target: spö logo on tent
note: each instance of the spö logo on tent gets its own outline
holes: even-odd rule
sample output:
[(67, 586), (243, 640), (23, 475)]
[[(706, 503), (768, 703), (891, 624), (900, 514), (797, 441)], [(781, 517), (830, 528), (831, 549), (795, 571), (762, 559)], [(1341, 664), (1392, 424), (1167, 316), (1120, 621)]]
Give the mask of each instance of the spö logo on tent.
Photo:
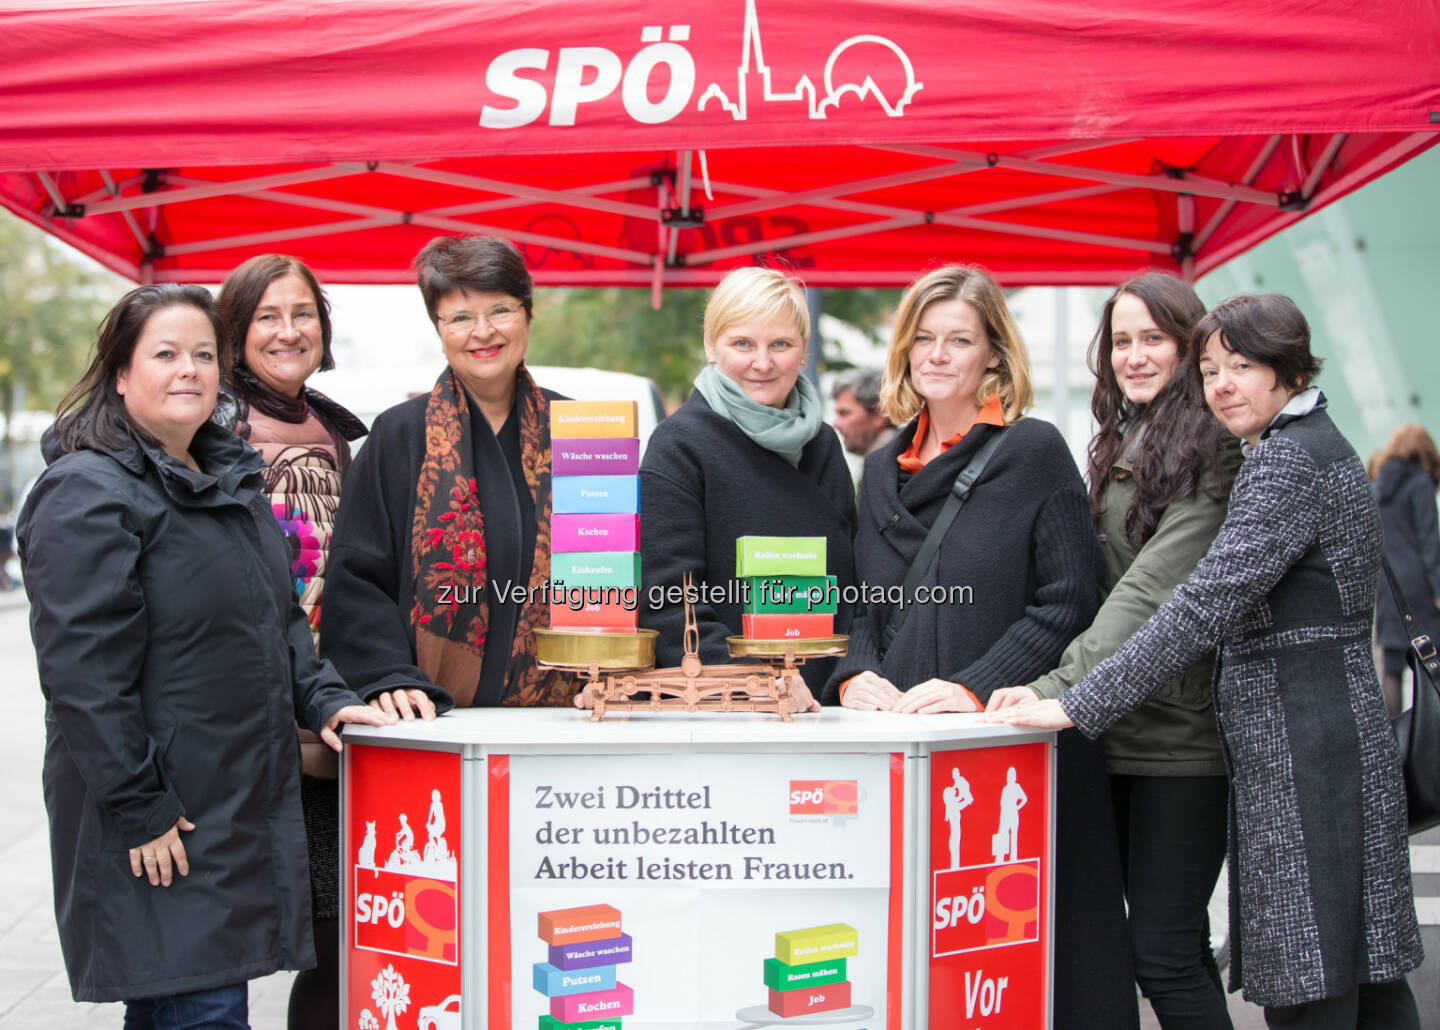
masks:
[[(772, 80), (772, 70), (765, 60), (755, 0), (746, 0), (743, 40), (731, 87), (712, 80), (695, 99), (699, 79), (695, 58), (690, 49), (691, 25), (642, 26), (639, 50), (626, 62), (614, 51), (604, 47), (521, 48), (504, 51), (492, 59), (484, 77), (487, 90), (511, 104), (485, 104), (478, 122), (482, 128), (501, 129), (522, 127), (540, 120), (548, 108), (550, 126), (576, 126), (584, 106), (605, 100), (619, 90), (621, 104), (630, 118), (645, 125), (666, 123), (690, 108), (728, 113), (735, 121), (747, 121), (754, 104), (801, 104), (810, 120), (823, 119), (847, 96), (877, 104), (889, 117), (900, 117), (921, 87), (908, 54), (889, 38), (872, 34), (852, 35), (830, 50), (818, 83), (804, 73), (788, 89)], [(872, 70), (888, 82), (904, 81), (893, 97), (875, 81)], [(655, 98), (651, 82), (665, 83), (663, 95)]]

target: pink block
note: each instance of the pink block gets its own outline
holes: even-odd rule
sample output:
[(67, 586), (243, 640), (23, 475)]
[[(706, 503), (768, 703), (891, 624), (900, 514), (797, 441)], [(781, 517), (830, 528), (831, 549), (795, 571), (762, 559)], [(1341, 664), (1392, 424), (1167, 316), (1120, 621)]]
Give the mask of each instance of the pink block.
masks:
[(563, 1023), (570, 1023), (630, 1015), (633, 1011), (633, 993), (631, 987), (619, 982), (614, 989), (555, 997), (550, 1000), (550, 1016)]
[(562, 513), (552, 515), (552, 552), (583, 552), (606, 551), (633, 552), (639, 550), (640, 517), (636, 514), (595, 514)]

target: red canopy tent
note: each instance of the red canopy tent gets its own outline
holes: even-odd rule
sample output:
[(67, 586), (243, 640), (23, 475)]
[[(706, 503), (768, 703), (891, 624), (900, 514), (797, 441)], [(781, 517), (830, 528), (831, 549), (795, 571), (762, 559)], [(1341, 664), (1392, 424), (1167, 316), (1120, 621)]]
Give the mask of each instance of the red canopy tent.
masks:
[(257, 0), (51, 3), (0, 12), (0, 204), (135, 280), (217, 281), (244, 256), (273, 249), (300, 255), (328, 282), (408, 282), (410, 258), (435, 233), (496, 232), (518, 242), (542, 284), (709, 284), (738, 262), (785, 260), (816, 285), (898, 285), (935, 260), (978, 260), (1009, 284), (1110, 283), (1144, 266), (1198, 275), (1440, 140), (1440, 6), (1429, 0), (1327, 6), (1308, 0), (1117, 0), (1103, 6), (1040, 0), (930, 3), (923, 0), (748, 0), (582, 3), (577, 0), (315, 0), (305, 5)]

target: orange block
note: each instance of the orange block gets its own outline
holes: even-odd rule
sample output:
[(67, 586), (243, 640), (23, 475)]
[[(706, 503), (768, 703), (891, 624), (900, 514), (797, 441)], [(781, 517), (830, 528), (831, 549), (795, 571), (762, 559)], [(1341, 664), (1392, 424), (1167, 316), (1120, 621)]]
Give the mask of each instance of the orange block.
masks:
[(617, 937), (622, 933), (621, 915), (618, 909), (606, 904), (600, 904), (538, 913), (538, 936), (550, 946), (601, 940)]
[(550, 424), (552, 438), (632, 438), (638, 435), (638, 409), (635, 401), (551, 401)]

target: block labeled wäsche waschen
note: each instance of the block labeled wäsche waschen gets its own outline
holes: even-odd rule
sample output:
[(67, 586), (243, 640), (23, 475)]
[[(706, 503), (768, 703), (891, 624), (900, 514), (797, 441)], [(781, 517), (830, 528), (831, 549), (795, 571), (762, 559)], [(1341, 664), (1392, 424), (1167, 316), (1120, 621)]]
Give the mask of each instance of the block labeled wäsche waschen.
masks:
[(538, 962), (533, 964), (533, 985), (536, 990), (548, 997), (554, 997), (613, 989), (616, 985), (616, 969), (612, 966), (605, 966), (574, 970), (562, 970), (546, 962)]
[(751, 578), (745, 581), (747, 586), (746, 597), (741, 610), (746, 614), (835, 614), (838, 609), (838, 589), (836, 576), (769, 576)]
[(638, 409), (635, 401), (557, 401), (550, 403), (550, 419), (553, 461), (554, 440), (569, 438), (635, 438), (638, 434)]
[(797, 965), (788, 965), (773, 957), (764, 959), (764, 971), (763, 978), (766, 985), (774, 991), (781, 992), (842, 982), (846, 979), (847, 958)]
[(549, 948), (549, 963), (557, 968), (566, 970), (627, 963), (632, 960), (632, 940), (629, 934), (621, 934), (613, 938), (568, 944), (554, 945)]
[(556, 438), (552, 437), (552, 476), (627, 475), (637, 475), (639, 467), (639, 440), (632, 438)]
[(851, 984), (847, 981), (811, 989), (780, 992), (771, 989), (769, 997), (769, 1011), (786, 1019), (803, 1014), (841, 1009), (850, 1007)]
[(825, 537), (773, 537), (743, 536), (736, 539), (736, 577), (743, 578), (778, 576), (826, 576), (827, 542)]
[(555, 997), (550, 1000), (550, 1015), (563, 1022), (576, 1022), (604, 1017), (618, 1017), (633, 1013), (633, 993), (630, 987), (622, 983), (617, 983), (616, 987), (610, 990)]
[(552, 519), (552, 550), (562, 552), (604, 551), (639, 551), (640, 516), (633, 514), (553, 514)]
[(753, 640), (791, 640), (814, 639), (832, 636), (834, 632), (834, 614), (772, 614), (754, 615), (746, 614), (742, 618), (742, 637)]
[(777, 933), (775, 937), (775, 957), (787, 965), (797, 965), (844, 957), (852, 957), (858, 954), (858, 932), (846, 923), (821, 926)]
[(619, 552), (605, 552), (553, 553), (551, 559), (551, 583), (570, 587), (633, 587), (638, 591), (641, 585), (641, 568), (640, 555), (634, 552), (623, 551)]
[(573, 943), (579, 943), (613, 938), (622, 933), (620, 911), (607, 903), (537, 913), (537, 936), (551, 946)]
[(551, 481), (552, 495), (552, 508), (554, 513), (638, 513), (640, 509), (639, 475), (611, 476), (554, 476)]

